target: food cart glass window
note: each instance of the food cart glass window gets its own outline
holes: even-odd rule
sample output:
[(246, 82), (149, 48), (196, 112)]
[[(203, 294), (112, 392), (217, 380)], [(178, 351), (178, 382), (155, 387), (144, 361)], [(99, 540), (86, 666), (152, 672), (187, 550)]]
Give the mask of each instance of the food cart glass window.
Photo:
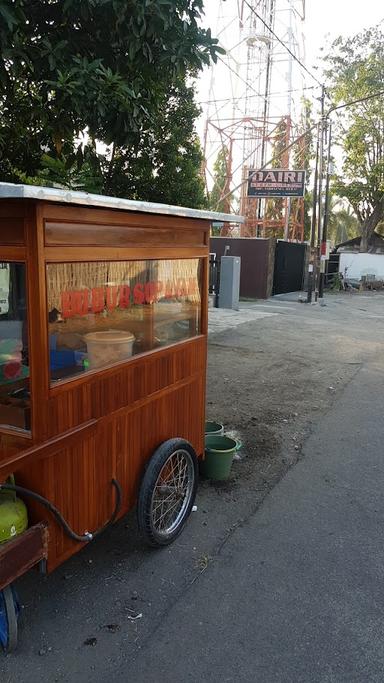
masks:
[(24, 430), (30, 430), (30, 406), (29, 373), (28, 340), (26, 300), (26, 268), (24, 263), (0, 262), (0, 428), (16, 428)]
[(65, 263), (48, 264), (47, 269), (48, 318), (51, 381), (55, 381), (94, 369), (102, 368), (114, 363), (124, 361), (134, 355), (159, 348), (200, 335), (201, 313), (201, 261), (197, 259)]

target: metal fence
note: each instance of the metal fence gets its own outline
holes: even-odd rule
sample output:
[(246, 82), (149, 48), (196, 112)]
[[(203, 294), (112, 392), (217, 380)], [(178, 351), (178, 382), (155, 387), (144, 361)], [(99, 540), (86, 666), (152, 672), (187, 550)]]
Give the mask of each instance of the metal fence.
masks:
[(329, 259), (327, 263), (327, 267), (325, 277), (325, 287), (330, 288), (335, 287), (339, 279), (339, 266), (340, 254), (336, 253), (330, 253)]

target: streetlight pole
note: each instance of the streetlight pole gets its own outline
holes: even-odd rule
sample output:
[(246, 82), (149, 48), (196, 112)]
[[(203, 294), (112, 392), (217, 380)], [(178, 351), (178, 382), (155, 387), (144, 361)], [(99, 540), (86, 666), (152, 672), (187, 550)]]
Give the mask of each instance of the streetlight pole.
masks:
[(322, 188), (324, 167), (324, 144), (325, 124), (326, 120), (325, 115), (325, 86), (322, 87), (321, 102), (321, 117), (319, 134), (320, 138), (319, 166), (318, 177), (318, 205), (317, 228), (315, 258), (315, 262), (316, 266), (315, 271), (316, 275), (315, 280), (315, 302), (317, 302), (319, 293), (320, 272), (320, 250), (322, 227), (323, 199), (323, 192)]
[(314, 182), (312, 210), (311, 224), (310, 247), (310, 259), (308, 271), (308, 280), (307, 303), (312, 303), (312, 297), (315, 281), (315, 238), (316, 226), (317, 206), (318, 200), (317, 198), (318, 182), (319, 154), (320, 140), (320, 124), (318, 124), (315, 165)]
[(329, 211), (329, 201), (330, 179), (331, 152), (332, 138), (332, 125), (330, 121), (328, 129), (328, 146), (327, 159), (326, 182), (324, 206), (323, 223), (321, 245), (321, 267), (319, 289), (319, 299), (322, 304), (323, 300), (327, 255), (327, 234)]
[(323, 85), (321, 96), (321, 117), (318, 128), (314, 182), (313, 199), (311, 227), (310, 254), (310, 258), (308, 278), (308, 284), (307, 303), (312, 303), (313, 289), (315, 292), (315, 301), (317, 301), (318, 295), (319, 276), (318, 272), (321, 232), (322, 204), (322, 179), (324, 163), (324, 147), (325, 101), (325, 88)]

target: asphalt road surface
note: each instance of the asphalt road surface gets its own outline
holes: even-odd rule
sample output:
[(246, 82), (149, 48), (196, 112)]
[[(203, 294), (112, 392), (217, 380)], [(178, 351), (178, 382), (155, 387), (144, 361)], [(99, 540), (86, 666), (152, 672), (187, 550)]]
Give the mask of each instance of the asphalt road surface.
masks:
[(195, 512), (181, 537), (169, 548), (159, 551), (147, 550), (137, 536), (134, 513), (46, 579), (31, 573), (17, 584), (24, 606), (19, 651), (0, 660), (0, 683), (71, 682), (138, 682), (231, 681), (273, 683), (384, 681), (383, 500), (384, 477), (382, 395), (384, 375), (383, 326), (384, 295), (378, 294), (330, 296), (326, 308), (273, 299), (267, 302), (247, 303), (241, 312), (211, 326), (208, 391), (208, 415), (220, 419), (244, 440), (240, 460), (234, 463), (232, 477), (224, 486), (202, 481)]

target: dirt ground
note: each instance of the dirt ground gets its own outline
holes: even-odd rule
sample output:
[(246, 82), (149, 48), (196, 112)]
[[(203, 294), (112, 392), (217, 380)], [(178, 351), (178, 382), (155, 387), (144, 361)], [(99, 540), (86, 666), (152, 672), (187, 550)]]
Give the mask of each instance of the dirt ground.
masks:
[[(338, 401), (343, 388), (360, 368), (366, 351), (366, 340), (362, 338), (360, 310), (355, 310), (359, 299), (330, 295), (328, 306), (324, 307), (274, 300), (276, 315), (234, 328), (211, 336), (209, 347), (209, 365), (207, 389), (207, 417), (224, 424), (229, 433), (240, 439), (243, 445), (228, 481), (221, 483), (201, 481), (201, 490), (211, 508), (210, 490), (225, 498), (227, 514), (231, 519), (230, 528), (235, 527), (261, 504), (265, 496), (284, 474), (301, 456), (302, 446), (319, 414), (330, 409), (334, 401)], [(384, 303), (384, 299), (370, 297), (368, 305)], [(255, 305), (255, 310), (264, 310), (261, 302)], [(269, 303), (268, 313), (274, 310)]]
[(148, 550), (138, 536), (133, 513), (46, 579), (32, 573), (20, 580), (18, 586), (24, 607), (19, 650), (15, 655), (0, 659), (0, 683), (71, 682), (118, 680), (129, 681), (129, 662), (140, 658), (142, 648), (156, 638), (156, 632), (168, 614), (218, 558), (225, 543), (250, 516), (256, 514), (266, 495), (302, 455), (302, 447), (319, 415), (331, 409), (335, 402), (342, 401), (343, 388), (362, 367), (369, 356), (371, 362), (382, 350), (384, 296), (379, 293), (330, 295), (325, 307), (307, 305), (283, 299), (245, 304), (261, 317), (238, 325), (233, 320), (230, 329), (210, 335), (207, 393), (207, 417), (221, 422), (242, 441), (243, 446), (233, 466), (230, 479), (221, 485), (201, 480), (197, 501), (197, 509), (180, 538), (171, 547), (158, 551)]

